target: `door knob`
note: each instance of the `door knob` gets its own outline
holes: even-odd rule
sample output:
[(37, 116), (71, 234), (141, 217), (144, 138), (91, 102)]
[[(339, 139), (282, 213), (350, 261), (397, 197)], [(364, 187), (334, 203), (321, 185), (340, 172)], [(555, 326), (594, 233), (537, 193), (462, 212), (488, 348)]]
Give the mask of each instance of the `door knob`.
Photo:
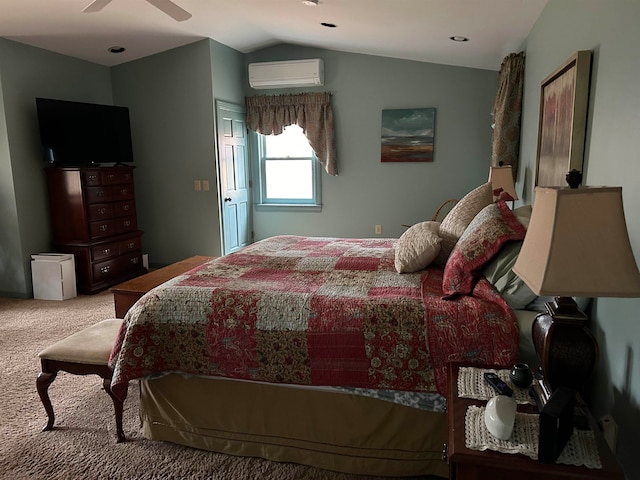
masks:
[(228, 202), (232, 201), (232, 198), (231, 197), (228, 197), (224, 198), (225, 203), (226, 202)]

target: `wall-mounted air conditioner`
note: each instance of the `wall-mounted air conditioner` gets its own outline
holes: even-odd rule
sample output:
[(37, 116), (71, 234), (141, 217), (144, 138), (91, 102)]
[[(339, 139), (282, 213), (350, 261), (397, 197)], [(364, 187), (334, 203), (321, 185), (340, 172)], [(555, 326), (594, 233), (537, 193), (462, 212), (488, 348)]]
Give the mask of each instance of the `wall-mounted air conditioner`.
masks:
[(302, 60), (253, 63), (249, 64), (248, 69), (250, 86), (255, 89), (268, 89), (285, 88), (309, 86), (322, 86), (324, 83), (324, 72), (322, 59), (306, 59)]

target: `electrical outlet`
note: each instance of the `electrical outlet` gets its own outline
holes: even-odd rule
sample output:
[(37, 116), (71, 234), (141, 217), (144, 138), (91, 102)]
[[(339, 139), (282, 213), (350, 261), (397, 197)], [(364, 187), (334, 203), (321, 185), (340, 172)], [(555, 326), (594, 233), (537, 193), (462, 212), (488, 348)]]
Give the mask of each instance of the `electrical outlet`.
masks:
[(210, 187), (209, 184), (209, 180), (202, 180), (202, 190), (207, 191), (209, 191)]
[(376, 224), (375, 227), (375, 234), (379, 235), (382, 234), (382, 225), (378, 224)]
[(194, 190), (196, 191), (200, 191), (202, 188), (201, 181), (199, 180), (194, 180)]

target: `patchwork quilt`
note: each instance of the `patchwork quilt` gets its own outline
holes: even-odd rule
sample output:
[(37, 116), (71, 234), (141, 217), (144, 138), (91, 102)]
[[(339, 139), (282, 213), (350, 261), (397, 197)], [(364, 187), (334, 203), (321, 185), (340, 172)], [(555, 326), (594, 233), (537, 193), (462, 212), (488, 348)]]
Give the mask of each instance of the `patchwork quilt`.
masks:
[[(111, 354), (110, 363), (114, 370), (112, 389), (117, 396), (125, 398), (129, 380), (172, 372), (281, 383), (432, 392), (447, 382), (435, 377), (444, 374), (447, 360), (460, 354), (471, 359), (481, 349), (481, 360), (508, 365), (518, 357), (517, 324), (513, 313), (487, 282), (479, 297), (462, 297), (469, 300), (441, 300), (442, 269), (438, 267), (411, 274), (397, 274), (394, 264), (394, 239), (359, 239), (277, 236), (252, 244), (239, 251), (211, 261), (148, 292), (128, 312)], [(467, 330), (483, 330), (485, 334), (471, 334), (469, 342), (451, 342), (449, 336), (455, 331), (467, 334)], [(430, 351), (440, 348), (440, 337), (445, 347), (437, 356), (439, 364), (434, 364)], [(460, 327), (441, 328), (446, 322), (461, 323)], [(465, 306), (452, 310), (449, 305), (465, 302)], [(434, 315), (427, 315), (431, 303), (435, 305)], [(471, 318), (470, 327), (463, 327), (466, 316)], [(496, 329), (505, 333), (499, 336), (490, 334)], [(451, 352), (459, 347), (469, 351)]]

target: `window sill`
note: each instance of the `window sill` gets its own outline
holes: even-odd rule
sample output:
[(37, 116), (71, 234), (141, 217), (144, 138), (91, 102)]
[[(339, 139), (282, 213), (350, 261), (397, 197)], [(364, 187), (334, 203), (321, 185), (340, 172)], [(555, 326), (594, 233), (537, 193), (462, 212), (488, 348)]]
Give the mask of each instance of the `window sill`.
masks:
[(258, 211), (276, 211), (283, 212), (281, 211), (310, 212), (319, 212), (323, 209), (321, 204), (314, 205), (308, 204), (254, 204), (255, 209)]

